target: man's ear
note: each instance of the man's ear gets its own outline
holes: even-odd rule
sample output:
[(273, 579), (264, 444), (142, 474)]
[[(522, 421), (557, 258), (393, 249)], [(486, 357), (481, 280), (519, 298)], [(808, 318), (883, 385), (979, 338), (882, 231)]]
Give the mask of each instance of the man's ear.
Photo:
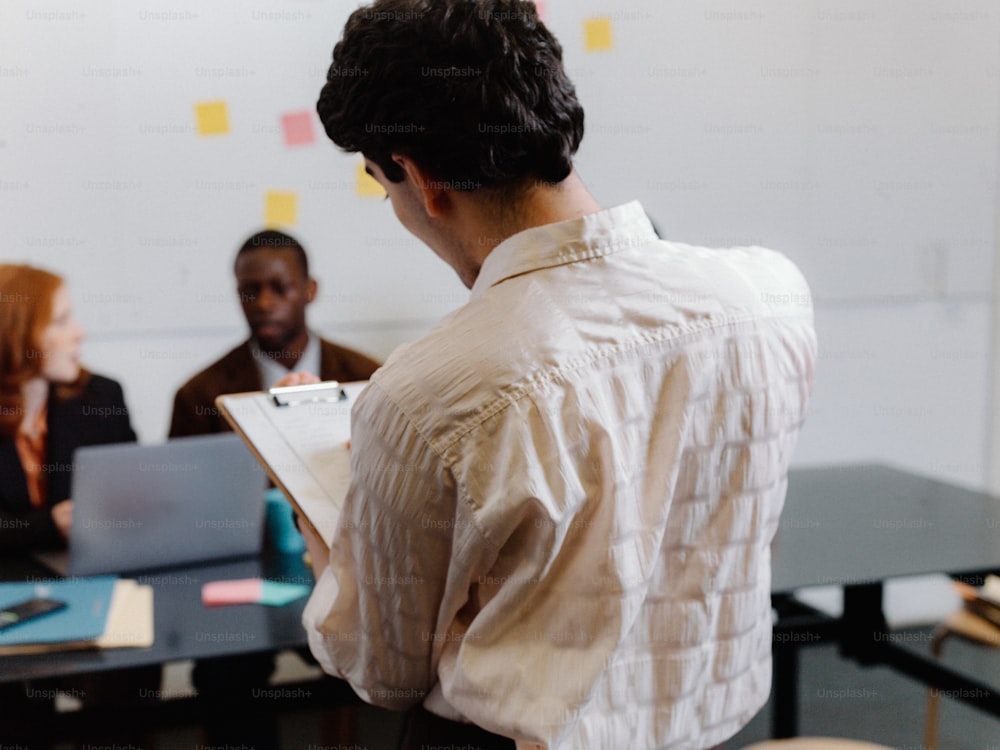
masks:
[(307, 304), (313, 302), (316, 296), (318, 287), (316, 279), (310, 277), (307, 279), (306, 290), (306, 298)]
[(444, 181), (435, 179), (427, 172), (410, 158), (401, 154), (393, 154), (392, 158), (404, 171), (421, 198), (426, 212), (432, 218), (440, 216), (450, 205), (449, 185)]

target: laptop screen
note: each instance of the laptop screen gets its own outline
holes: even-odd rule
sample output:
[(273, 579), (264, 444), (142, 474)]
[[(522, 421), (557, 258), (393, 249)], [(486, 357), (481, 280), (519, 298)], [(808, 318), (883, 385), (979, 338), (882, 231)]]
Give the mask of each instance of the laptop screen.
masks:
[[(263, 540), (265, 473), (238, 435), (228, 433), (174, 439), (158, 445), (121, 444), (83, 447), (75, 452), (71, 497), (74, 503), (74, 517), (64, 573), (79, 576), (169, 567), (204, 561), (260, 554)], [(40, 558), (49, 565), (59, 561)]]

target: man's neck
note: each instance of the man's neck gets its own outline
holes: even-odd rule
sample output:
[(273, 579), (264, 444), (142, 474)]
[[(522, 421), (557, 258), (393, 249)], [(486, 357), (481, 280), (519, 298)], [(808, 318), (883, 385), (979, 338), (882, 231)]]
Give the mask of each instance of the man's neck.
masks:
[(305, 331), (293, 341), (281, 347), (270, 348), (263, 345), (258, 341), (254, 342), (261, 355), (289, 370), (293, 369), (304, 354), (309, 342), (309, 333)]
[(499, 211), (487, 201), (480, 200), (473, 194), (454, 193), (456, 202), (463, 208), (456, 213), (455, 235), (461, 245), (460, 264), (456, 269), (464, 284), (471, 289), (486, 258), (495, 247), (513, 235), (529, 229), (581, 217), (602, 210), (602, 206), (596, 201), (574, 170), (563, 182), (556, 184), (534, 183), (520, 196), (515, 209)]
[(558, 184), (536, 183), (528, 190), (524, 197), (524, 202), (519, 213), (510, 224), (510, 236), (520, 231), (536, 227), (578, 218), (602, 210), (602, 206), (596, 201), (574, 170), (565, 180)]
[(290, 371), (294, 369), (299, 360), (301, 359), (303, 352), (295, 350), (283, 350), (276, 352), (264, 352), (264, 355), (274, 362), (281, 365)]

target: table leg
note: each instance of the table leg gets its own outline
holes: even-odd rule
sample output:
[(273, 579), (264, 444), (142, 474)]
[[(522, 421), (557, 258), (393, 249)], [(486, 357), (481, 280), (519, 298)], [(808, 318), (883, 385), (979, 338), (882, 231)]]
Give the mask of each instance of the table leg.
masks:
[(780, 739), (797, 736), (799, 708), (798, 692), (799, 684), (799, 654), (797, 645), (778, 645), (773, 648), (774, 677), (773, 681), (774, 689), (771, 733), (773, 738)]
[(845, 586), (843, 594), (842, 636), (840, 651), (843, 656), (856, 660), (861, 665), (869, 666), (880, 662), (879, 654), (880, 646), (886, 642), (888, 628), (883, 609), (883, 582), (871, 582), (863, 584)]

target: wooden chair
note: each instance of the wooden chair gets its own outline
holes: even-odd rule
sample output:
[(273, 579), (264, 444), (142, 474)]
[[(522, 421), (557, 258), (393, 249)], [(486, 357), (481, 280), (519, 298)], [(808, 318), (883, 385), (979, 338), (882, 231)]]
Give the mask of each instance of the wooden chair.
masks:
[[(1000, 629), (987, 620), (964, 609), (960, 609), (951, 613), (935, 631), (931, 644), (931, 650), (934, 658), (940, 658), (945, 641), (950, 637), (957, 636), (975, 643), (1000, 648)], [(925, 750), (937, 750), (939, 693), (936, 689), (930, 689), (928, 693), (927, 716), (925, 738)]]

